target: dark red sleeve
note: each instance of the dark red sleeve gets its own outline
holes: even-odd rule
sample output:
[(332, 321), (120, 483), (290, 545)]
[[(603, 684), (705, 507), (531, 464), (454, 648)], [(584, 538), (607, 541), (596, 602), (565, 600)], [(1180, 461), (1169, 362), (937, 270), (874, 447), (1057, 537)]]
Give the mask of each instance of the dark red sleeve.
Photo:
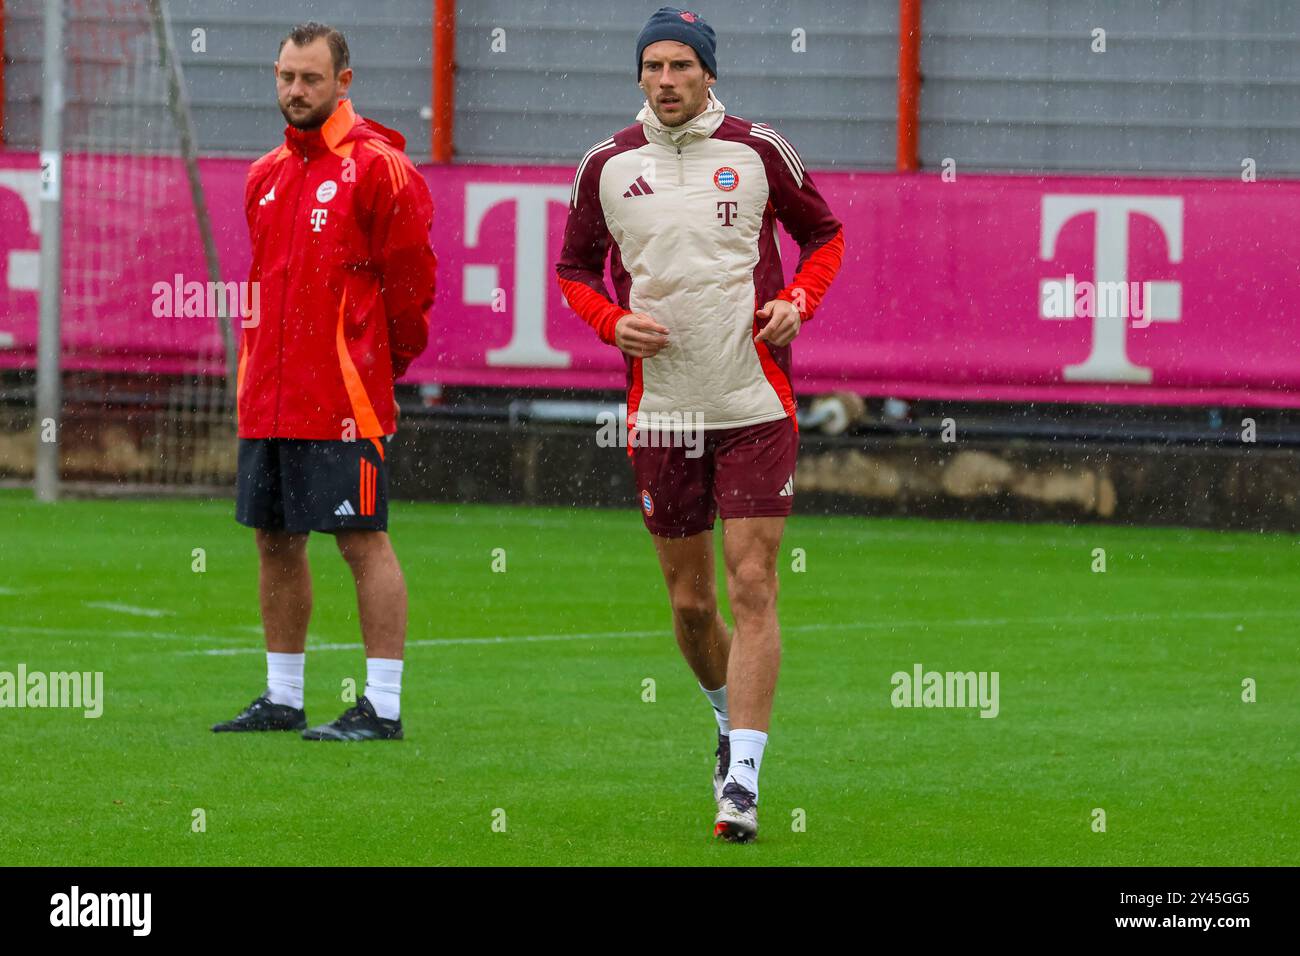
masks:
[(778, 294), (776, 298), (805, 306), (800, 310), (803, 321), (811, 318), (841, 266), (844, 248), (842, 224), (829, 208), (793, 147), (771, 128), (755, 124), (753, 133), (763, 141), (761, 149), (768, 177), (769, 197), (778, 219), (801, 249), (795, 276)]
[(392, 163), (375, 161), (369, 166), (375, 177), (372, 253), (380, 268), (381, 292), (388, 323), (388, 337), (394, 379), (401, 377), (428, 345), (428, 313), (434, 300), (437, 262), (430, 240), (433, 217), (433, 205), (427, 183), (409, 161)]
[(630, 313), (610, 298), (604, 280), (605, 265), (612, 241), (604, 216), (599, 194), (599, 183), (605, 157), (589, 153), (580, 166), (574, 183), (561, 256), (556, 265), (556, 273), (561, 291), (571, 308), (590, 325), (604, 342), (614, 345), (614, 330), (619, 318)]

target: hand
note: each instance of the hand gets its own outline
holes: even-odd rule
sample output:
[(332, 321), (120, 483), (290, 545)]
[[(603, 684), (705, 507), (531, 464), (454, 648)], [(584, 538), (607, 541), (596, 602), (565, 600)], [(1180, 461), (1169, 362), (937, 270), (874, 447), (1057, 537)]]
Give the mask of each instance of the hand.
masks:
[(797, 308), (792, 304), (784, 300), (775, 299), (769, 301), (760, 309), (755, 312), (756, 318), (769, 320), (756, 337), (754, 341), (764, 341), (773, 346), (787, 346), (797, 335), (801, 326), (802, 318)]
[(617, 320), (615, 331), (615, 344), (626, 354), (633, 357), (645, 358), (652, 357), (668, 345), (669, 330), (656, 322), (645, 313), (631, 313)]

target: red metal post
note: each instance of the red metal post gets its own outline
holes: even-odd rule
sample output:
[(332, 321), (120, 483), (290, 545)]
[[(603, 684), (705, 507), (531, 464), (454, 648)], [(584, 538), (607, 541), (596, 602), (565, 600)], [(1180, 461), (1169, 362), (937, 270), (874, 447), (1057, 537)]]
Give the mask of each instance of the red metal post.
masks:
[(432, 160), (437, 163), (451, 163), (454, 151), (453, 133), (454, 127), (454, 112), (455, 0), (435, 0), (433, 30), (432, 111), (431, 142)]
[(919, 170), (919, 136), (921, 17), (921, 0), (900, 0), (899, 13), (898, 115), (897, 122), (897, 169), (902, 172)]
[(4, 35), (5, 31), (5, 15), (4, 0), (0, 0), (0, 147), (3, 147), (5, 140), (4, 115), (5, 93), (4, 75), (5, 71), (5, 63), (4, 59), (5, 51)]

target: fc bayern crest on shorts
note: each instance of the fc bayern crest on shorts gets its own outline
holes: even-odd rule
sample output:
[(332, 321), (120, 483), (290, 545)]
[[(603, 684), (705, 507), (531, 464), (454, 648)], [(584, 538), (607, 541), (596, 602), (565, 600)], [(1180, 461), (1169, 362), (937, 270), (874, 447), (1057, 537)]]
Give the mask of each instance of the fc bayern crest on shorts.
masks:
[(715, 186), (723, 191), (731, 191), (738, 187), (739, 177), (737, 171), (733, 168), (724, 166), (716, 170), (713, 179)]
[(648, 490), (643, 489), (641, 493), (641, 505), (644, 513), (648, 517), (654, 515), (654, 502)]

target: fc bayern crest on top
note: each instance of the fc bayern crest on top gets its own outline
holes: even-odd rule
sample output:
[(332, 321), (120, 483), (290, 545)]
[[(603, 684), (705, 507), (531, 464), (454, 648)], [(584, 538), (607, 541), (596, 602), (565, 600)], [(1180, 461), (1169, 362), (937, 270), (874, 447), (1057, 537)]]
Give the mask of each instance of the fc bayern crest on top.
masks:
[(733, 168), (725, 166), (716, 170), (713, 179), (715, 186), (723, 191), (732, 191), (738, 186), (739, 178), (737, 171)]

